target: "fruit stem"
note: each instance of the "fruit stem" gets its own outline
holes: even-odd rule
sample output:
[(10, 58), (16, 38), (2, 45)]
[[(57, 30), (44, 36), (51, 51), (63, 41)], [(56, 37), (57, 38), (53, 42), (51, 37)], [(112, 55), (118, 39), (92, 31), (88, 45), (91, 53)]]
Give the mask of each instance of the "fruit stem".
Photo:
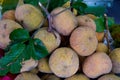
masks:
[(43, 10), (46, 14), (48, 19), (49, 25), (48, 31), (51, 32), (52, 32), (52, 17), (47, 10), (41, 3), (41, 2), (38, 3), (39, 5)]
[(108, 51), (109, 54), (111, 50), (110, 46), (109, 37), (109, 35), (108, 37), (109, 31), (108, 22), (108, 18), (106, 14), (104, 14), (105, 25), (106, 29), (105, 37), (107, 41)]

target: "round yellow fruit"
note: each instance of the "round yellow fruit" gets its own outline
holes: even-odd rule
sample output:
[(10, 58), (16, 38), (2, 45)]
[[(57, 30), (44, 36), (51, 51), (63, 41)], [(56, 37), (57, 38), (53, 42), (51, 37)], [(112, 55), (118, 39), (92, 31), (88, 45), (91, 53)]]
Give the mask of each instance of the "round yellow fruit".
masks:
[[(77, 27), (78, 23), (76, 18), (74, 14), (68, 9), (66, 10), (64, 9), (66, 8), (61, 7), (57, 7), (59, 8), (56, 8), (51, 12), (52, 18), (53, 27), (56, 31), (65, 36), (71, 35), (70, 34), (73, 30), (73, 29)], [(59, 14), (58, 14), (60, 11), (61, 13)], [(65, 10), (64, 12), (63, 10)], [(61, 12), (62, 11), (63, 11), (63, 12)]]
[(117, 48), (112, 51), (111, 52), (109, 55), (112, 61), (113, 67), (112, 68), (112, 72), (115, 73), (120, 73), (120, 48)]
[(107, 53), (108, 51), (108, 47), (103, 43), (98, 43), (97, 47), (96, 52), (103, 52)]
[(0, 23), (0, 48), (4, 49), (8, 46), (10, 41), (9, 37), (11, 32), (16, 29), (18, 28), (22, 28), (22, 26), (16, 22), (12, 20), (8, 19), (3, 19), (5, 20), (1, 20)]
[(41, 11), (32, 5), (28, 4), (24, 4), (16, 8), (15, 12), (15, 16), (16, 20), (20, 22), (23, 26), (25, 28), (30, 31), (32, 31), (40, 27), (41, 24), (43, 23), (44, 17)]
[(108, 55), (103, 52), (97, 52), (91, 55), (86, 58), (83, 64), (83, 72), (86, 73), (84, 74), (90, 78), (95, 78), (99, 77), (99, 76), (110, 72), (112, 68), (112, 63)]
[(83, 26), (76, 28), (72, 33), (70, 37), (70, 46), (81, 56), (88, 56), (92, 54), (96, 49), (98, 44), (98, 41), (95, 35), (95, 31), (89, 27), (81, 27)]

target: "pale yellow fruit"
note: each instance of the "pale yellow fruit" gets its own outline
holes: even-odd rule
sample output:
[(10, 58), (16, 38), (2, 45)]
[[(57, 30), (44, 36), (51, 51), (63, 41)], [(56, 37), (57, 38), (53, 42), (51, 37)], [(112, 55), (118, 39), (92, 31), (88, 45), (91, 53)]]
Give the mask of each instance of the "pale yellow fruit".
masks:
[(8, 46), (10, 41), (9, 36), (12, 31), (18, 28), (22, 28), (22, 26), (16, 22), (12, 20), (8, 19), (3, 19), (5, 20), (1, 20), (0, 23), (0, 48), (4, 49)]
[(31, 58), (31, 59), (24, 61), (20, 64), (22, 64), (22, 69), (21, 67), (20, 72), (30, 71), (35, 68), (38, 64), (38, 60), (35, 60)]
[(39, 39), (43, 42), (47, 49), (50, 54), (55, 48), (56, 50), (57, 46), (58, 48), (61, 42), (61, 38), (59, 34), (55, 31), (51, 32), (48, 32), (47, 28), (48, 29), (47, 27), (42, 27), (44, 28), (41, 28), (35, 33), (34, 38), (38, 38)]
[(22, 73), (18, 75), (17, 76), (15, 79), (16, 80), (41, 80), (36, 74), (28, 72), (24, 72), (26, 73)]
[(70, 37), (70, 46), (81, 56), (86, 56), (90, 55), (96, 50), (98, 43), (98, 41), (95, 34), (95, 31), (89, 27), (85, 27), (81, 26), (81, 27), (76, 28), (72, 33)]
[(112, 61), (113, 66), (112, 71), (114, 73), (120, 73), (120, 48), (117, 48), (113, 50), (110, 54), (111, 55), (109, 55)]
[(40, 72), (47, 73), (52, 73), (52, 72), (49, 66), (48, 59), (49, 58), (43, 58), (39, 60), (38, 68)]
[(100, 80), (120, 80), (120, 77), (119, 77), (114, 74), (108, 74), (104, 75), (97, 79)]
[[(65, 36), (71, 35), (70, 34), (73, 30), (73, 29), (77, 27), (78, 23), (76, 18), (74, 14), (69, 10), (67, 10), (64, 9), (66, 8), (60, 7), (56, 8), (51, 12), (52, 18), (53, 23), (52, 21), (53, 25), (53, 27), (56, 31)], [(63, 12), (59, 14), (57, 13), (61, 12), (62, 11), (63, 11)], [(64, 10), (66, 11), (64, 11), (62, 10)]]
[(79, 15), (78, 17), (77, 15), (78, 25), (81, 26), (87, 26), (91, 28), (95, 31), (96, 31), (96, 25), (94, 21), (95, 20), (93, 20), (87, 16), (85, 15)]
[(24, 4), (16, 8), (15, 12), (15, 16), (16, 18), (24, 27), (25, 28), (30, 31), (32, 31), (38, 28), (39, 28), (42, 23), (44, 19), (43, 15), (41, 11), (35, 7), (29, 4)]
[(108, 47), (103, 43), (98, 43), (96, 51), (99, 52), (103, 52), (107, 53), (108, 51)]
[(79, 66), (79, 59), (76, 53), (76, 52), (69, 48), (65, 47), (60, 47), (62, 48), (57, 48), (51, 55), (49, 61), (49, 65), (52, 72), (57, 76), (62, 78), (66, 78), (71, 76), (75, 74), (78, 70)]
[(66, 80), (90, 80), (88, 77), (83, 74), (76, 74), (72, 76), (65, 79)]
[(60, 78), (52, 74), (48, 74), (46, 75), (45, 75), (40, 79), (45, 80), (62, 80)]
[(36, 68), (38, 67), (34, 68), (28, 72), (30, 72), (36, 74), (39, 72), (38, 68)]
[(86, 16), (87, 16), (94, 20), (98, 18), (93, 14), (86, 14)]
[(96, 78), (100, 76), (101, 75), (106, 74), (110, 72), (112, 68), (112, 63), (108, 55), (103, 52), (97, 52), (93, 54), (86, 58), (83, 64), (83, 72), (86, 73), (84, 74), (90, 78)]

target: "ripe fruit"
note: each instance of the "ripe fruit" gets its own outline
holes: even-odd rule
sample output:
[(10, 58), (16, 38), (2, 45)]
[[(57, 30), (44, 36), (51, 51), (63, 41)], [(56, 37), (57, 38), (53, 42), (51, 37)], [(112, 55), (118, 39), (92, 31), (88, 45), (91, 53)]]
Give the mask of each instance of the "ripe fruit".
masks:
[(95, 34), (95, 31), (89, 27), (85, 27), (81, 26), (81, 27), (76, 28), (72, 33), (70, 37), (70, 45), (78, 54), (82, 56), (86, 56), (90, 55), (96, 50), (98, 42)]
[(99, 52), (103, 52), (107, 53), (108, 51), (108, 47), (103, 43), (98, 43), (96, 51)]
[(49, 53), (50, 53), (60, 45), (61, 41), (60, 35), (55, 31), (51, 32), (49, 32), (47, 31), (47, 27), (42, 27), (44, 28), (40, 28), (36, 33), (34, 36), (34, 38), (38, 38), (39, 39), (43, 42), (47, 49)]
[(33, 69), (38, 65), (38, 61), (31, 58), (31, 59), (24, 61), (20, 64), (22, 64), (22, 68), (21, 68), (20, 72), (31, 71)]
[(95, 31), (96, 31), (96, 25), (94, 21), (92, 19), (85, 15), (79, 15), (81, 16), (77, 16), (78, 25), (81, 26), (87, 26), (91, 28)]
[(17, 76), (14, 80), (41, 80), (36, 74), (28, 72), (24, 72), (26, 73), (22, 73), (18, 75)]
[(42, 80), (62, 80), (60, 78), (52, 74), (46, 74), (48, 75), (44, 75), (41, 79)]
[(10, 41), (9, 36), (10, 34), (14, 29), (21, 28), (23, 27), (14, 21), (9, 19), (4, 19), (6, 20), (1, 20), (0, 23), (0, 48), (5, 49), (7, 46), (7, 44), (8, 46)]
[(97, 79), (100, 80), (120, 80), (120, 77), (119, 77), (114, 74), (108, 74), (104, 75)]
[(10, 19), (15, 21), (15, 11), (13, 10), (9, 10), (5, 12), (4, 12), (2, 16), (2, 19)]
[(44, 18), (42, 12), (40, 10), (33, 6), (29, 4), (24, 4), (16, 8), (15, 12), (15, 16), (18, 21), (25, 27), (23, 28), (29, 29), (27, 30), (32, 31), (38, 28), (39, 28), (42, 23)]
[(39, 71), (45, 73), (52, 73), (52, 72), (49, 66), (48, 59), (49, 58), (43, 58), (39, 60), (38, 67)]
[[(75, 16), (70, 10), (66, 10), (65, 9), (66, 8), (58, 7), (59, 8), (55, 8), (51, 13), (52, 17), (53, 27), (56, 31), (65, 36), (71, 35), (69, 34), (74, 30), (72, 29), (76, 28), (78, 23), (77, 24), (77, 20)], [(63, 11), (64, 9), (65, 11), (59, 14), (56, 13), (58, 13), (62, 11)]]
[(57, 76), (63, 78), (69, 77), (73, 75), (78, 71), (79, 65), (79, 59), (77, 55), (72, 49), (66, 47), (62, 47), (57, 49), (51, 54), (49, 61), (49, 65), (52, 72)]
[(117, 48), (115, 49), (111, 52), (109, 56), (110, 56), (113, 66), (112, 71), (114, 73), (120, 73), (120, 48)]
[(86, 16), (87, 16), (94, 20), (98, 18), (93, 14), (86, 14)]
[(111, 71), (112, 67), (112, 63), (108, 55), (103, 52), (97, 52), (93, 54), (86, 58), (83, 64), (83, 71), (87, 77), (88, 76), (90, 78), (96, 78), (101, 75), (104, 74), (109, 73)]
[(66, 80), (90, 80), (88, 77), (83, 74), (76, 74), (72, 76), (65, 79)]

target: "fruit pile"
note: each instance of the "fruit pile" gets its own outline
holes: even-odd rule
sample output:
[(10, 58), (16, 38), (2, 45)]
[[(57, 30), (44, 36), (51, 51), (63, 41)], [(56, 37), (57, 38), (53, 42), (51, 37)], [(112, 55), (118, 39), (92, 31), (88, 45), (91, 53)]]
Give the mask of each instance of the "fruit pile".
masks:
[[(5, 74), (7, 78), (11, 78), (8, 80), (13, 80), (9, 75), (13, 75), (15, 79), (14, 80), (116, 80), (120, 80), (120, 76), (115, 75), (120, 73), (120, 48), (116, 48), (110, 52), (108, 46), (103, 43), (105, 34), (104, 32), (96, 32), (96, 24), (94, 20), (99, 18), (92, 14), (77, 15), (68, 8), (62, 7), (58, 7), (54, 9), (49, 13), (47, 15), (48, 19), (47, 20), (43, 14), (42, 10), (46, 12), (48, 11), (43, 7), (45, 6), (40, 5), (41, 9), (34, 6), (30, 4), (19, 4), (16, 8), (15, 10), (9, 10), (3, 13), (2, 18), (0, 21), (0, 48), (2, 49), (0, 53), (0, 76), (4, 76), (5, 77), (0, 77), (0, 80), (6, 80)], [(41, 55), (43, 55), (45, 51), (43, 51), (42, 52), (44, 45), (48, 53), (44, 56)], [(17, 66), (20, 66), (20, 69), (16, 69), (19, 67), (13, 67), (17, 65)], [(3, 68), (3, 67), (7, 63), (7, 67)], [(21, 52), (22, 48), (26, 49)], [(3, 75), (1, 72), (2, 70), (4, 73)], [(15, 47), (20, 47), (20, 49), (19, 49)], [(23, 33), (21, 32), (26, 33), (26, 34), (21, 34)], [(41, 50), (40, 46), (42, 46)], [(6, 63), (1, 62), (3, 61)], [(13, 52), (16, 51), (16, 53)], [(39, 42), (41, 41), (42, 43)], [(19, 50), (14, 50), (17, 49)], [(27, 34), (27, 38), (26, 37)]]

